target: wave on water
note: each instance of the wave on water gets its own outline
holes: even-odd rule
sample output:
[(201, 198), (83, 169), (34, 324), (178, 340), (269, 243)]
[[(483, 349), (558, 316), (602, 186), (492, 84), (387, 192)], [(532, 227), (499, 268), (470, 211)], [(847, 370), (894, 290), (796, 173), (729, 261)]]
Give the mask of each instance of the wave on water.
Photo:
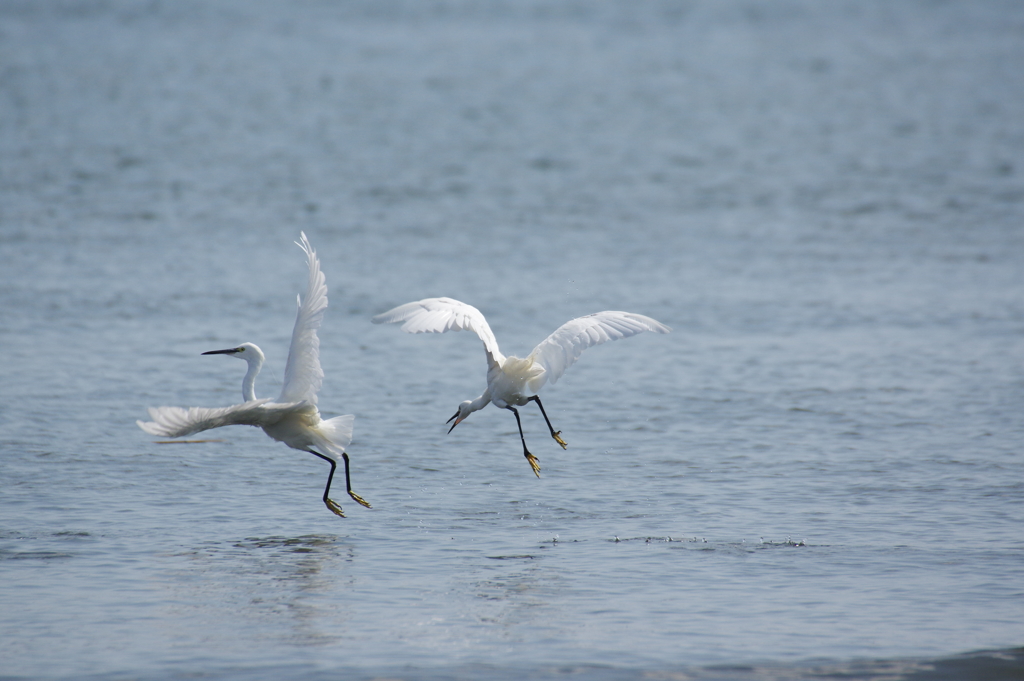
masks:
[[(123, 672), (86, 676), (62, 677), (61, 681), (123, 681), (129, 679), (141, 681), (172, 681), (201, 678), (213, 681), (276, 681), (283, 678), (301, 678), (307, 681), (332, 681), (341, 678), (351, 681), (631, 681), (960, 681), (968, 680), (1007, 681), (1024, 679), (1024, 647), (1001, 650), (979, 651), (938, 659), (861, 660), (842, 662), (821, 660), (789, 664), (772, 663), (726, 664), (696, 667), (656, 668), (624, 668), (583, 664), (541, 665), (533, 667), (499, 667), (479, 664), (450, 667), (420, 668), (408, 666), (397, 668), (356, 669), (346, 668), (326, 670), (309, 665), (278, 665), (256, 668), (193, 669), (146, 673)], [(28, 677), (0, 676), (0, 681), (28, 681)]]

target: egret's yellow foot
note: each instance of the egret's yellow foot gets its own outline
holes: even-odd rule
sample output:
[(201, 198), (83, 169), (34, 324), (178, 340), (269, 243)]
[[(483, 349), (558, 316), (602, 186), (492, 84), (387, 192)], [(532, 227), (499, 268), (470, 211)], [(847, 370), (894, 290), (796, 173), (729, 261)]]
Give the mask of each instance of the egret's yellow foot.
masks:
[(537, 458), (533, 455), (528, 452), (524, 454), (533, 471), (538, 478), (540, 477), (540, 466)]
[(345, 517), (341, 507), (337, 503), (332, 500), (328, 498), (324, 500), (325, 504), (329, 510), (335, 514), (340, 517)]
[(351, 491), (348, 492), (348, 493), (352, 499), (361, 505), (367, 508), (372, 508), (372, 506), (361, 497), (357, 494)]
[(552, 432), (552, 436), (558, 444), (560, 444), (564, 451), (567, 447), (567, 443), (560, 437), (560, 431)]

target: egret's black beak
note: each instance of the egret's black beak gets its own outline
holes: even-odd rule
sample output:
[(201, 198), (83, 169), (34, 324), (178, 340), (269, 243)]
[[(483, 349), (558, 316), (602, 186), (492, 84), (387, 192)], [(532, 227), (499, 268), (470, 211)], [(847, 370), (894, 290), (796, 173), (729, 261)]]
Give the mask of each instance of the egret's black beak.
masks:
[(235, 348), (225, 349), (221, 350), (209, 351), (202, 353), (202, 355), (223, 354), (234, 354), (240, 352), (242, 348)]
[(450, 423), (454, 420), (455, 421), (452, 425), (448, 432), (450, 434), (456, 425), (458, 425), (462, 420), (458, 418), (459, 416), (459, 412), (455, 412), (457, 413), (451, 417), (446, 423)]

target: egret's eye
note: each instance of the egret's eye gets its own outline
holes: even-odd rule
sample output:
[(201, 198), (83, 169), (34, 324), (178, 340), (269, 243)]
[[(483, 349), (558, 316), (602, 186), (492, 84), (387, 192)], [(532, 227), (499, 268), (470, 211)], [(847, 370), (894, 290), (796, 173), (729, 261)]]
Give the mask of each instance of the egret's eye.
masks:
[(245, 350), (245, 348), (244, 347), (240, 347), (236, 349), (236, 352), (244, 352)]

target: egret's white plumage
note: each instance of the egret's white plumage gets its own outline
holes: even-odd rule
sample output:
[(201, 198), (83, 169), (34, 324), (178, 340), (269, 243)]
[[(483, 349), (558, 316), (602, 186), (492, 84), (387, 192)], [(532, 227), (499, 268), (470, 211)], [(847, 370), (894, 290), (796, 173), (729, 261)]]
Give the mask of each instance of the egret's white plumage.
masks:
[(331, 463), (331, 470), (323, 499), (328, 509), (342, 517), (341, 507), (328, 497), (338, 456), (344, 460), (348, 493), (360, 504), (369, 507), (368, 503), (351, 490), (348, 457), (344, 449), (351, 443), (354, 415), (345, 415), (323, 420), (317, 408), (317, 397), (324, 376), (319, 359), (319, 341), (317, 333), (328, 305), (326, 284), (317, 256), (303, 232), (300, 241), (295, 243), (307, 254), (309, 278), (305, 296), (298, 296), (298, 308), (281, 393), (277, 400), (255, 398), (255, 380), (265, 360), (263, 352), (255, 344), (245, 343), (237, 347), (203, 353), (230, 355), (247, 361), (248, 369), (243, 381), (243, 403), (221, 408), (192, 407), (187, 409), (167, 406), (148, 409), (151, 422), (136, 421), (142, 430), (156, 436), (173, 438), (227, 425), (247, 425), (261, 427), (268, 436), (293, 448), (311, 453)]
[(605, 311), (577, 318), (565, 323), (538, 345), (527, 358), (506, 357), (501, 353), (494, 335), (482, 313), (474, 307), (452, 298), (427, 298), (398, 306), (373, 318), (374, 323), (402, 323), (401, 330), (412, 333), (472, 330), (483, 342), (488, 365), (487, 388), (480, 397), (460, 403), (458, 412), (449, 420), (454, 422), (449, 432), (472, 413), (491, 403), (498, 407), (511, 410), (516, 416), (525, 456), (539, 478), (539, 467), (535, 457), (527, 450), (518, 411), (514, 408), (535, 400), (541, 410), (552, 436), (564, 449), (567, 445), (551, 425), (537, 394), (548, 381), (554, 384), (587, 348), (609, 341), (628, 337), (644, 332), (667, 333), (672, 329), (649, 317), (629, 312)]

